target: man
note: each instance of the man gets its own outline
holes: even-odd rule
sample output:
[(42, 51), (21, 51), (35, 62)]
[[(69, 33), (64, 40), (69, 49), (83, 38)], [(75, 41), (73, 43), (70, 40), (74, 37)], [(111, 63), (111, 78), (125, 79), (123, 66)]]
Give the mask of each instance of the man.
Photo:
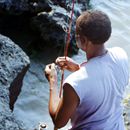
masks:
[(71, 58), (60, 57), (56, 59), (56, 64), (58, 64), (62, 69), (66, 69), (73, 72), (72, 74), (68, 76), (63, 85), (63, 95), (61, 99), (59, 98), (57, 94), (56, 79), (56, 75), (55, 64), (47, 65), (45, 71), (48, 76), (50, 87), (49, 112), (52, 118), (54, 124), (56, 128), (60, 128), (66, 125), (69, 119), (71, 119), (72, 126), (71, 130), (125, 130), (123, 117), (122, 116), (122, 107), (121, 102), (123, 98), (123, 94), (126, 86), (128, 83), (129, 78), (128, 67), (128, 61), (127, 56), (123, 49), (116, 47), (109, 49), (105, 48), (104, 44), (109, 38), (111, 34), (111, 23), (107, 15), (100, 11), (88, 11), (90, 12), (85, 12), (77, 19), (76, 24), (76, 36), (77, 46), (81, 49), (86, 53), (87, 62), (80, 65), (76, 64)]

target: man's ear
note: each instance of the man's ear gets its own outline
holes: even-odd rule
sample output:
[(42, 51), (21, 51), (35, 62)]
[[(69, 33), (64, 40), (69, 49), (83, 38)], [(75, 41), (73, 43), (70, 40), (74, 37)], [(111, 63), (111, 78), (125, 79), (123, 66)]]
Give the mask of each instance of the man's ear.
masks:
[(82, 48), (85, 52), (86, 51), (88, 42), (88, 39), (85, 37), (84, 36), (80, 37), (80, 38), (82, 46)]
[(86, 41), (86, 40), (84, 36), (80, 36), (80, 40), (82, 45), (84, 45)]

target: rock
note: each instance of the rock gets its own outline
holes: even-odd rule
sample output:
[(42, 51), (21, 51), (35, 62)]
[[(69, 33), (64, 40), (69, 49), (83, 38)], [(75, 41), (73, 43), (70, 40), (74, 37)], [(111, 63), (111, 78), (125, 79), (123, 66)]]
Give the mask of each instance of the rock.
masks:
[(50, 11), (51, 9), (51, 7), (49, 5), (47, 0), (4, 0), (0, 1), (0, 10), (1, 12), (15, 15), (19, 15), (25, 12), (36, 13), (43, 11)]
[[(129, 112), (130, 104), (130, 94), (128, 94), (127, 96), (126, 94), (124, 101), (123, 99), (124, 111), (123, 115), (124, 117), (125, 125), (127, 129), (128, 130), (130, 130), (130, 110)], [(129, 92), (129, 90), (127, 90), (128, 88), (125, 90)]]
[[(12, 113), (7, 109), (8, 110), (0, 112), (0, 130), (26, 130), (26, 129), (22, 123), (20, 121), (16, 120)], [(6, 107), (8, 107), (7, 105)]]
[[(28, 57), (22, 50), (18, 45), (14, 44), (14, 42), (10, 39), (2, 35), (0, 35), (0, 130), (24, 130), (24, 128), (21, 122), (17, 121), (11, 112), (13, 109), (14, 104), (20, 92), (22, 85), (22, 81), (25, 74), (29, 66), (30, 62)], [(11, 111), (10, 109), (11, 107)]]
[[(0, 10), (2, 11), (6, 11), (6, 13), (13, 14), (20, 14), (26, 12), (35, 13), (36, 15), (36, 13), (44, 11), (47, 12), (51, 11), (51, 9), (50, 5), (57, 5), (66, 9), (71, 8), (72, 1), (68, 0), (64, 1), (66, 0), (1, 0), (0, 3)], [(76, 1), (74, 2), (79, 4), (81, 9), (84, 10), (86, 9), (88, 4), (89, 4), (89, 0), (82, 0), (82, 2), (80, 1)]]
[(28, 1), (26, 0), (17, 0), (19, 1), (15, 0), (2, 0), (1, 2), (0, 0), (0, 5), (1, 11), (6, 11), (6, 13), (14, 14), (18, 14), (24, 11), (28, 11)]
[[(66, 9), (67, 10), (71, 10), (72, 2), (72, 0), (71, 1), (69, 0), (64, 1), (66, 0), (53, 0), (53, 3), (54, 5), (58, 5)], [(90, 0), (81, 0), (83, 1), (79, 0), (75, 0), (75, 3), (76, 7), (80, 8), (78, 9), (84, 11), (88, 9), (89, 4)]]
[[(62, 56), (63, 55), (64, 49), (66, 42), (67, 33), (66, 32), (69, 26), (69, 22), (71, 13), (72, 5), (72, 1), (68, 0), (64, 1), (65, 0), (4, 0), (0, 1), (0, 14), (2, 14), (2, 16), (0, 20), (0, 33), (10, 37), (12, 39), (22, 47), (27, 52), (31, 55), (33, 53), (39, 52), (43, 52), (45, 50), (46, 46), (50, 47), (54, 47), (56, 54), (58, 51), (62, 52)], [(78, 51), (75, 40), (75, 23), (76, 19), (81, 13), (83, 11), (88, 9), (88, 6), (89, 0), (75, 0), (75, 5), (73, 19), (71, 34), (70, 44), (69, 48), (71, 53), (75, 55)], [(16, 32), (17, 36), (12, 34), (15, 34)], [(19, 39), (21, 39), (20, 43)]]
[[(49, 2), (48, 2), (51, 7), (52, 10), (49, 12), (42, 12), (40, 13), (36, 16), (32, 18), (31, 25), (32, 29), (36, 31), (36, 32), (40, 32), (40, 37), (42, 40), (39, 45), (38, 43), (37, 46), (42, 49), (43, 47), (43, 51), (45, 46), (51, 46), (49, 47), (55, 46), (57, 52), (58, 48), (61, 52), (64, 52), (65, 44), (66, 44), (67, 32), (69, 27), (69, 23), (71, 15), (72, 7), (72, 1), (68, 0), (64, 1), (65, 0), (54, 0)], [(76, 54), (78, 51), (78, 50), (75, 39), (75, 27), (76, 19), (81, 13), (83, 11), (88, 9), (88, 6), (89, 0), (82, 0), (82, 2), (80, 1), (75, 1), (74, 15), (73, 16), (71, 33), (69, 50), (72, 54)], [(63, 54), (64, 53), (60, 54), (63, 55)]]
[(34, 17), (32, 20), (31, 27), (32, 25), (33, 30), (38, 31), (39, 31), (44, 42), (41, 44), (44, 44), (40, 46), (44, 47), (46, 45), (54, 46), (58, 47), (56, 46), (63, 46), (63, 45), (65, 42), (65, 32), (63, 28), (64, 28), (68, 27), (68, 23), (66, 22), (68, 15), (68, 14), (64, 8), (58, 7), (56, 8), (54, 8), (56, 9), (48, 13), (47, 12), (43, 12), (39, 14), (37, 15), (39, 16)]
[[(59, 48), (60, 51), (61, 49), (63, 53), (66, 42), (67, 35), (67, 31), (69, 27), (69, 22), (71, 15), (72, 2), (68, 1), (58, 0), (54, 0), (54, 1), (49, 3), (52, 9), (52, 11), (48, 12), (42, 12), (40, 13), (36, 16), (32, 18), (31, 26), (34, 31), (40, 32), (40, 35), (43, 41), (44, 42), (41, 42), (39, 46), (42, 48), (43, 48), (48, 45), (49, 46), (55, 46), (55, 48)], [(70, 41), (70, 45), (69, 47), (72, 54), (73, 52), (73, 54), (78, 52), (78, 49), (76, 45), (75, 36), (75, 26), (76, 18), (80, 15), (82, 11), (87, 9), (86, 2), (87, 1), (83, 1), (79, 3), (75, 3), (74, 13), (72, 23), (71, 37)]]

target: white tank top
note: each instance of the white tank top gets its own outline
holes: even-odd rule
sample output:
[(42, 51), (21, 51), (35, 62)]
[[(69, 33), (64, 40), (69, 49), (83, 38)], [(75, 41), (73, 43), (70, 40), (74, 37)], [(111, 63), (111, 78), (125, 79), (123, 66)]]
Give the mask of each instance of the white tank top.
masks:
[(89, 60), (86, 64), (82, 65), (80, 69), (77, 71), (68, 76), (64, 83), (68, 83), (72, 86), (79, 97), (80, 101), (80, 103), (71, 119), (72, 126), (71, 130), (125, 130), (124, 125), (124, 121), (122, 115), (122, 110), (123, 108), (121, 102), (123, 98), (126, 85), (128, 84), (129, 78), (128, 61), (127, 56), (123, 49), (122, 49), (118, 47), (113, 47), (115, 48), (108, 49), (108, 51), (105, 55), (96, 57)]

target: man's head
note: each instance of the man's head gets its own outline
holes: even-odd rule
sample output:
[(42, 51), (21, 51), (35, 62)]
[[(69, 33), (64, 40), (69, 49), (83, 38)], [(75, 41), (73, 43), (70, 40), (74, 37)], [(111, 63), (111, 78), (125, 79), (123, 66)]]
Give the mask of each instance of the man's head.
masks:
[(79, 16), (76, 22), (76, 35), (81, 36), (79, 37), (84, 37), (88, 40), (91, 41), (92, 44), (104, 44), (109, 38), (111, 34), (111, 23), (109, 17), (104, 13), (100, 11), (96, 11), (98, 10), (94, 11), (87, 11), (83, 13), (83, 14)]

